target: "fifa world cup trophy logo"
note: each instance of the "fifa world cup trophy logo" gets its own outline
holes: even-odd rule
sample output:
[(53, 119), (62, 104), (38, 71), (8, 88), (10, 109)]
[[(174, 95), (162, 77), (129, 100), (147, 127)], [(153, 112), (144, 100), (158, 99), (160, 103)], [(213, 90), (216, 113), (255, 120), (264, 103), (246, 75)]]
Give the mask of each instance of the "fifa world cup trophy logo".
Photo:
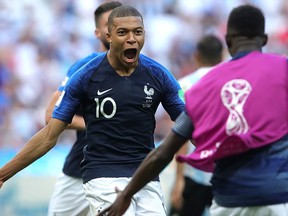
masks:
[(247, 132), (249, 128), (248, 124), (243, 113), (243, 108), (246, 101), (252, 89), (250, 84), (248, 81), (241, 79), (235, 79), (228, 82), (222, 87), (221, 94), (221, 98), (224, 105), (228, 110), (230, 113), (226, 123), (226, 131), (227, 135), (238, 134), (242, 134)]

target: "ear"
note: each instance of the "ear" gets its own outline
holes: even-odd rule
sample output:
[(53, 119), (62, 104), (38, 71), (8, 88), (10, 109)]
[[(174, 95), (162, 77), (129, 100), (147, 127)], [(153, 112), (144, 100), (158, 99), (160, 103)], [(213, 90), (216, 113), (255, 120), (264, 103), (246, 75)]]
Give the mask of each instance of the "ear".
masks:
[(108, 43), (109, 43), (113, 42), (111, 40), (111, 35), (108, 31), (106, 34), (106, 39)]
[(263, 45), (261, 46), (265, 46), (267, 43), (268, 39), (268, 35), (267, 34), (263, 34), (265, 35), (262, 37), (263, 44), (262, 42)]
[(101, 34), (98, 28), (96, 28), (94, 32), (95, 35), (97, 39), (100, 39), (101, 38)]

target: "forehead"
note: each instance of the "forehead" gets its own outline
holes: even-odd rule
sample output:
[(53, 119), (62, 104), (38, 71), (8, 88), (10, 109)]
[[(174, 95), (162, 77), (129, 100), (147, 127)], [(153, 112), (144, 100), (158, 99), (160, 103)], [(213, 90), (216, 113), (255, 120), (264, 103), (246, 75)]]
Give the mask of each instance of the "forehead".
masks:
[(142, 20), (141, 17), (135, 16), (128, 16), (126, 17), (115, 17), (113, 20), (113, 24), (112, 28), (118, 29), (123, 28), (127, 29), (144, 28), (144, 25)]

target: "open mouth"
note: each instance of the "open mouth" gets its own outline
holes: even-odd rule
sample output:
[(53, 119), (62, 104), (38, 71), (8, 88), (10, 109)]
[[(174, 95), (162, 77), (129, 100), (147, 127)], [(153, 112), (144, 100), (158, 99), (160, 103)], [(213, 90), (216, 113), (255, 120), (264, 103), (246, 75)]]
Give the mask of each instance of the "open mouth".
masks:
[(135, 48), (130, 48), (132, 49), (128, 49), (124, 51), (124, 54), (126, 58), (130, 60), (134, 60), (136, 56), (137, 52), (137, 49)]

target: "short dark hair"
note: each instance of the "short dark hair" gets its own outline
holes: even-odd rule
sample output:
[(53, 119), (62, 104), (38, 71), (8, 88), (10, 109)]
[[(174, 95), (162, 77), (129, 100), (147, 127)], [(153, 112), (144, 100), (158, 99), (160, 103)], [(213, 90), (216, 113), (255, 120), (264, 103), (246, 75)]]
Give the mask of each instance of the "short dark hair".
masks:
[(124, 17), (133, 16), (140, 17), (143, 22), (143, 18), (141, 14), (138, 10), (131, 6), (123, 5), (124, 6), (120, 6), (112, 10), (111, 14), (109, 15), (108, 22), (108, 31), (112, 31), (111, 30), (113, 23), (114, 18), (120, 17)]
[(117, 1), (112, 1), (110, 2), (106, 2), (98, 6), (94, 12), (94, 16), (95, 26), (98, 27), (98, 22), (99, 18), (102, 14), (112, 10), (122, 5), (123, 4)]
[(196, 46), (196, 50), (197, 50), (201, 57), (206, 63), (210, 63), (212, 65), (220, 62), (222, 59), (223, 44), (221, 40), (216, 36), (212, 34), (208, 34), (204, 36), (203, 36)]
[(230, 36), (245, 36), (250, 37), (261, 36), (265, 35), (265, 18), (263, 12), (258, 8), (252, 5), (248, 4), (244, 5), (234, 8), (231, 12), (228, 19), (227, 25), (227, 29), (228, 35), (231, 30), (236, 33), (235, 34)]

